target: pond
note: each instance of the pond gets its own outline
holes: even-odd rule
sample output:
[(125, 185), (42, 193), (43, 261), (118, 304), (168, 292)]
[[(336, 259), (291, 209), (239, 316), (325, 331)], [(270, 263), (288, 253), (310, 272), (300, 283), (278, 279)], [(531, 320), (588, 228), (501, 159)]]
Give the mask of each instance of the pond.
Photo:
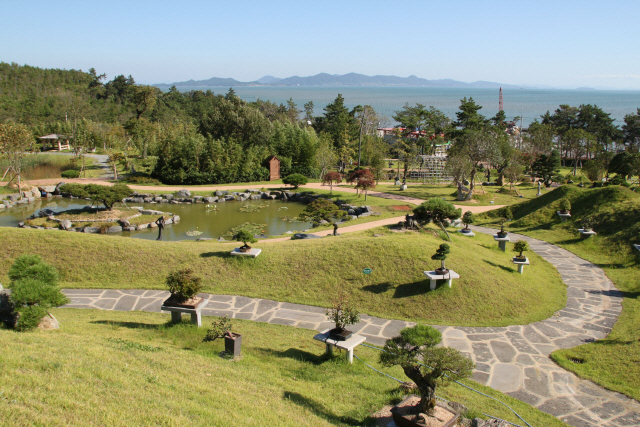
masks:
[[(127, 206), (141, 206), (146, 209), (150, 209), (180, 215), (180, 223), (166, 226), (163, 235), (163, 240), (171, 241), (186, 240), (195, 240), (199, 238), (211, 238), (215, 239), (222, 237), (227, 240), (231, 240), (231, 236), (227, 234), (231, 229), (247, 222), (265, 225), (263, 234), (268, 236), (281, 235), (288, 231), (297, 232), (311, 228), (312, 223), (290, 221), (299, 215), (306, 207), (304, 203), (276, 200), (256, 200), (242, 202), (234, 201), (206, 204), (201, 203), (193, 204), (170, 204), (128, 203)], [(44, 208), (59, 212), (70, 209), (77, 209), (89, 205), (90, 201), (57, 197), (52, 199), (45, 199), (24, 205), (18, 205), (0, 212), (0, 226), (15, 227), (22, 221)], [(156, 239), (158, 235), (158, 229), (148, 229), (130, 232), (122, 232), (122, 236), (152, 240)], [(188, 236), (186, 232), (197, 231), (203, 233), (196, 236)]]

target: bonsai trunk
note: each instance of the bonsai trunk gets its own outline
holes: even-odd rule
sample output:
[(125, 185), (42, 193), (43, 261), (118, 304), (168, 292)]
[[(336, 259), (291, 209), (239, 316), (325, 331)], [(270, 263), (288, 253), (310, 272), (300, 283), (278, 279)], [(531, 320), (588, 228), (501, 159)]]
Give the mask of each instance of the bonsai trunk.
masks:
[(445, 260), (443, 260), (445, 259), (441, 260), (441, 267), (442, 271), (446, 270), (445, 265)]
[(432, 415), (436, 404), (436, 394), (435, 396), (436, 385), (435, 381), (431, 381), (423, 376), (419, 366), (405, 366), (403, 368), (405, 375), (411, 379), (416, 385), (420, 391), (421, 399), (419, 404), (420, 412), (425, 413), (428, 415)]

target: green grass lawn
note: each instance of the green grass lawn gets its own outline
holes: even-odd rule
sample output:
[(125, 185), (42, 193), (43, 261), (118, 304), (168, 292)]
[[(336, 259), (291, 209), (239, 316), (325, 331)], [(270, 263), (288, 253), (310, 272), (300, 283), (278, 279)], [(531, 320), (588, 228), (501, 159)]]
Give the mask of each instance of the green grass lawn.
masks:
[[(431, 198), (443, 198), (458, 205), (473, 206), (485, 206), (493, 204), (498, 205), (510, 205), (522, 202), (524, 200), (530, 200), (536, 197), (537, 187), (525, 184), (516, 185), (517, 191), (524, 197), (520, 198), (514, 190), (510, 190), (508, 184), (503, 187), (489, 186), (484, 186), (485, 194), (475, 194), (472, 201), (457, 201), (457, 188), (451, 185), (411, 184), (410, 182), (406, 191), (400, 191), (399, 186), (382, 184), (377, 186), (375, 191), (427, 200)], [(476, 184), (476, 190), (481, 191), (480, 186)]]
[[(552, 357), (558, 364), (584, 378), (589, 379), (603, 386), (640, 400), (640, 310), (640, 262), (631, 243), (640, 243), (640, 195), (622, 187), (614, 186), (584, 190), (574, 186), (563, 186), (535, 200), (511, 207), (516, 221), (509, 223), (508, 230), (544, 240), (562, 247), (599, 266), (624, 295), (623, 311), (609, 336), (602, 340), (570, 349), (553, 352)], [(581, 240), (577, 229), (581, 228), (580, 219), (589, 215), (595, 218), (594, 230), (599, 234), (586, 240)], [(570, 198), (572, 219), (564, 223), (556, 216), (559, 200), (564, 197)], [(491, 212), (478, 216), (477, 225), (497, 226), (495, 214)], [(568, 359), (580, 359), (585, 362), (581, 364), (573, 363)]]
[[(423, 272), (440, 265), (430, 257), (443, 241), (437, 231), (397, 233), (381, 228), (320, 239), (274, 242), (265, 241), (252, 246), (264, 249), (259, 258), (241, 259), (229, 255), (232, 245), (215, 242), (161, 242), (104, 235), (91, 235), (50, 230), (0, 228), (3, 249), (0, 259), (0, 278), (5, 284), (7, 271), (15, 258), (24, 253), (37, 253), (59, 270), (65, 288), (165, 289), (164, 278), (175, 269), (189, 267), (202, 277), (206, 292), (241, 295), (327, 307), (339, 290), (348, 293), (360, 311), (376, 316), (439, 324), (478, 326), (501, 326), (527, 323), (547, 318), (566, 304), (566, 289), (554, 267), (532, 253), (530, 274), (519, 275), (511, 260), (512, 254), (501, 252), (491, 237), (479, 234), (473, 239), (453, 234), (447, 266), (462, 275), (450, 288), (441, 286), (431, 292)], [(367, 275), (362, 273), (364, 268), (371, 268), (374, 273)]]
[[(58, 331), (20, 333), (0, 328), (0, 417), (3, 426), (44, 426), (83, 425), (136, 426), (150, 425), (175, 426), (375, 426), (370, 416), (386, 404), (398, 402), (402, 397), (398, 383), (375, 372), (356, 359), (350, 366), (342, 353), (326, 360), (323, 344), (312, 340), (314, 331), (234, 319), (233, 331), (242, 334), (242, 359), (235, 361), (219, 356), (224, 347), (223, 342), (201, 343), (212, 318), (203, 318), (204, 329), (185, 323), (169, 326), (167, 314), (135, 312), (129, 313), (95, 310), (53, 309), (53, 313), (63, 325)], [(453, 384), (436, 390), (440, 397), (465, 404), (474, 414), (486, 413), (521, 424), (509, 410), (498, 403)], [(533, 426), (566, 426), (561, 421), (511, 397), (470, 381), (464, 381), (469, 385), (510, 405)], [(399, 379), (406, 380), (400, 368), (382, 368), (378, 363), (378, 351), (360, 346), (354, 353), (371, 365)]]

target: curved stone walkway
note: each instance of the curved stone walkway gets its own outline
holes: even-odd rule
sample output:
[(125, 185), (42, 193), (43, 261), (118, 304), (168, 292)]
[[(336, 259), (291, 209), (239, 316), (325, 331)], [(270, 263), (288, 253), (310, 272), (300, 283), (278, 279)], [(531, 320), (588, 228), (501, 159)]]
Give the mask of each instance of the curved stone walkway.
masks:
[[(530, 243), (531, 249), (557, 268), (567, 286), (567, 306), (548, 319), (530, 324), (504, 327), (472, 327), (436, 326), (443, 334), (443, 344), (460, 350), (476, 362), (473, 379), (532, 405), (576, 427), (615, 426), (640, 426), (640, 403), (616, 392), (612, 392), (580, 378), (558, 366), (548, 357), (553, 350), (571, 347), (603, 338), (609, 333), (621, 311), (622, 296), (600, 268), (555, 245), (525, 236), (511, 234), (512, 239), (524, 239)], [(333, 326), (326, 317), (323, 308), (240, 296), (200, 294), (210, 301), (203, 311), (204, 316), (223, 316), (317, 330), (322, 330)], [(72, 302), (62, 307), (128, 311), (137, 310), (159, 312), (162, 301), (168, 297), (169, 292), (153, 290), (78, 290), (64, 290)], [(383, 345), (386, 339), (397, 335), (400, 330), (413, 323), (361, 315), (361, 322), (349, 329), (365, 336), (370, 344)], [(480, 227), (472, 227), (477, 232), (494, 234), (496, 230)], [(533, 265), (524, 273), (532, 272)]]

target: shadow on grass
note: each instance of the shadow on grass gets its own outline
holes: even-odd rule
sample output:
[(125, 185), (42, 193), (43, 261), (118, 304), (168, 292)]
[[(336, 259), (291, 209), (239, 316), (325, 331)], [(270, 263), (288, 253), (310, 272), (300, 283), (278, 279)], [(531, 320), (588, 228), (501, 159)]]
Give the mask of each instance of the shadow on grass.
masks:
[(283, 398), (310, 411), (315, 415), (325, 419), (329, 422), (336, 425), (365, 426), (371, 426), (375, 425), (373, 418), (368, 417), (364, 420), (357, 420), (351, 417), (339, 416), (325, 408), (327, 406), (312, 399), (291, 391), (285, 391), (283, 394)]
[(317, 355), (313, 353), (298, 349), (294, 348), (290, 348), (284, 351), (279, 351), (268, 348), (257, 348), (253, 351), (259, 352), (265, 355), (265, 356), (281, 358), (287, 358), (304, 362), (305, 363), (309, 363), (315, 365), (321, 365), (329, 360), (324, 353), (321, 355)]
[(200, 257), (205, 258), (215, 257), (222, 258), (232, 258), (232, 256), (229, 251), (224, 251), (226, 252), (207, 252), (200, 254)]
[(387, 282), (382, 283), (369, 285), (363, 287), (362, 290), (376, 294), (381, 294), (386, 292), (394, 287), (393, 285)]
[[(397, 286), (394, 294), (392, 298), (403, 298), (415, 296), (424, 294), (430, 291), (429, 286), (429, 280), (422, 280), (411, 283), (408, 283)], [(439, 281), (438, 279), (437, 283), (446, 283), (446, 280)]]
[(497, 267), (507, 272), (513, 273), (513, 272), (517, 271), (516, 269), (507, 267), (502, 265), (499, 265), (493, 262), (485, 260), (486, 263), (494, 267)]
[(105, 325), (113, 327), (121, 327), (131, 329), (154, 329), (158, 330), (161, 329), (172, 328), (180, 326), (195, 326), (185, 318), (182, 322), (178, 323), (172, 323), (170, 320), (165, 323), (160, 324), (156, 324), (136, 322), (113, 321), (109, 320), (96, 320), (89, 323)]

